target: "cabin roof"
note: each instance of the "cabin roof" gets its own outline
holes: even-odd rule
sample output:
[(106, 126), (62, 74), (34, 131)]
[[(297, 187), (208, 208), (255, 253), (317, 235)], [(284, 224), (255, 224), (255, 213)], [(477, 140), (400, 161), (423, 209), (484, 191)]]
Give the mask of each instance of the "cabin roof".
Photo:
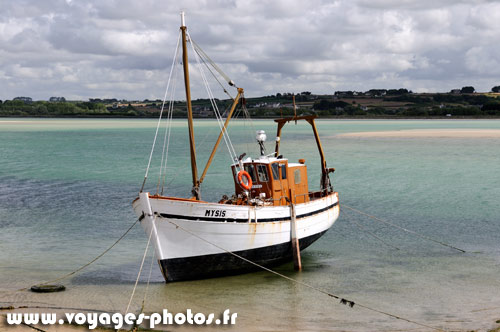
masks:
[(305, 164), (297, 163), (288, 163), (288, 167), (301, 167), (305, 166)]
[[(286, 158), (280, 158), (264, 156), (260, 156), (259, 158), (253, 159), (249, 157), (244, 160), (243, 159), (243, 164), (252, 163), (268, 164), (279, 161), (288, 161), (288, 159)], [(289, 162), (288, 164), (290, 168), (291, 167), (305, 166), (304, 164), (296, 163), (291, 163)], [(234, 163), (230, 166), (237, 166), (238, 164), (239, 163)]]
[[(249, 163), (258, 163), (267, 164), (272, 163), (278, 161), (287, 161), (287, 159), (285, 158), (281, 158), (279, 159), (275, 157), (263, 156), (259, 156), (261, 157), (253, 159), (249, 157), (248, 157), (245, 159), (243, 161), (244, 164)], [(237, 166), (238, 164), (239, 163), (234, 163), (230, 166)]]

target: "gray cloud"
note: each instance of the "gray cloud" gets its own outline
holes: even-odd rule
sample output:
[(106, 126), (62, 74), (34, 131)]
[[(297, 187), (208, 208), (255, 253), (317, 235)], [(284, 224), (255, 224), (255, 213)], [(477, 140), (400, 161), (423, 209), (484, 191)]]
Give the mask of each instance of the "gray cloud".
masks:
[[(84, 1), (70, 0), (26, 0), (16, 1), (0, 0), (3, 15), (0, 19), (0, 74), (2, 78), (0, 99), (9, 99), (21, 95), (28, 95), (36, 99), (45, 99), (55, 95), (78, 99), (93, 97), (140, 98), (162, 98), (178, 36), (179, 10), (185, 10), (190, 33), (195, 41), (241, 86), (245, 88), (247, 96), (267, 95), (285, 91), (296, 92), (307, 90), (319, 93), (331, 93), (335, 90), (406, 87), (415, 91), (445, 91), (465, 85), (473, 85), (478, 90), (487, 91), (494, 85), (500, 84), (500, 2), (496, 1), (406, 0), (270, 1), (252, 1), (232, 0), (204, 1), (186, 0), (180, 6), (176, 3), (157, 0)], [(193, 83), (194, 97), (205, 97), (203, 85)], [(223, 97), (220, 89), (213, 85), (216, 96)], [(193, 78), (200, 76), (193, 67)]]

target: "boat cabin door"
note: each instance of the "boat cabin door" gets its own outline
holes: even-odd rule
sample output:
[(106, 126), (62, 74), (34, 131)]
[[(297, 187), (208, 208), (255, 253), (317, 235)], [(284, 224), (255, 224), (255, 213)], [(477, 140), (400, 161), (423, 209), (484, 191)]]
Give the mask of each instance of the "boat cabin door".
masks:
[(270, 164), (272, 181), (272, 192), (274, 205), (288, 205), (287, 199), (289, 195), (288, 173), (288, 169), (286, 161), (279, 162), (275, 162)]

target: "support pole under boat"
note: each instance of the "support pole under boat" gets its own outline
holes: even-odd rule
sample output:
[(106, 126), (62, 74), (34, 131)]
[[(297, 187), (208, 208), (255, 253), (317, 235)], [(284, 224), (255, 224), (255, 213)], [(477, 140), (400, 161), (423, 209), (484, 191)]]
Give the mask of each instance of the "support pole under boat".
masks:
[(301, 262), (300, 249), (299, 240), (297, 234), (296, 209), (295, 208), (294, 199), (292, 195), (294, 191), (290, 190), (290, 207), (291, 221), (290, 225), (291, 231), (291, 236), (292, 252), (294, 265), (294, 269), (298, 271), (302, 270)]

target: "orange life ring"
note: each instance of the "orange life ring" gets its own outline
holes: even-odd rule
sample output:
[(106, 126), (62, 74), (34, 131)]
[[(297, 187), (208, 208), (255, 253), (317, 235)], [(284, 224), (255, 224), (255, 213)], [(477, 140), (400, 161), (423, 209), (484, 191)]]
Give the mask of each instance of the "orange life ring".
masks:
[[(250, 176), (249, 173), (244, 170), (240, 170), (238, 173), (238, 181), (241, 187), (242, 187), (247, 190), (250, 190), (252, 186), (252, 181)], [(245, 177), (247, 181), (246, 182), (248, 183), (243, 182), (243, 176)]]

